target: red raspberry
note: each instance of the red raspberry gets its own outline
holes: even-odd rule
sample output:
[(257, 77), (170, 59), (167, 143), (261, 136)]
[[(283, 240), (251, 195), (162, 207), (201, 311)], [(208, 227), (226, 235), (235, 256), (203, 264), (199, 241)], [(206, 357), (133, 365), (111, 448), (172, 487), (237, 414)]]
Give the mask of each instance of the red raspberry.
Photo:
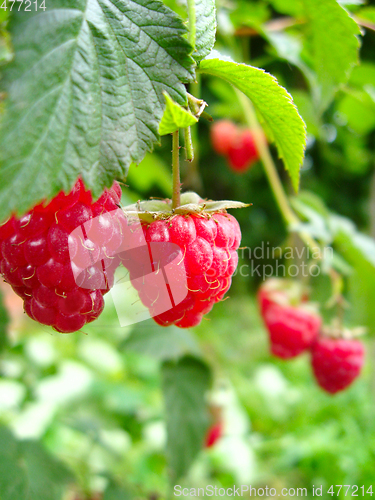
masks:
[(254, 139), (253, 131), (246, 129), (236, 137), (229, 148), (228, 153), (229, 164), (232, 169), (237, 172), (241, 173), (247, 170), (258, 160), (259, 156)]
[[(283, 359), (287, 359), (295, 357), (309, 348), (317, 337), (321, 329), (322, 322), (320, 316), (314, 312), (309, 304), (301, 303), (301, 297), (295, 297), (295, 289), (293, 284), (287, 288), (289, 283), (285, 280), (272, 279), (262, 286), (258, 293), (258, 300), (262, 316), (269, 335), (272, 354)], [(297, 304), (293, 306), (293, 300), (298, 300)]]
[[(107, 261), (114, 262), (113, 252), (122, 242), (120, 225), (122, 212), (117, 207), (120, 198), (121, 188), (116, 182), (93, 204), (91, 192), (85, 189), (82, 181), (78, 180), (69, 194), (60, 193), (48, 204), (42, 203), (20, 218), (12, 217), (0, 227), (1, 273), (17, 294), (24, 299), (24, 309), (31, 318), (45, 325), (53, 326), (57, 331), (65, 333), (76, 331), (99, 316), (104, 306), (103, 296), (111, 286), (116, 265), (110, 266)], [(105, 249), (106, 263), (102, 253)]]
[(209, 448), (215, 445), (218, 440), (222, 437), (223, 431), (223, 427), (221, 422), (220, 422), (213, 424), (208, 430), (205, 441), (205, 448)]
[(221, 155), (227, 155), (230, 148), (236, 140), (238, 134), (238, 130), (236, 125), (232, 122), (228, 120), (220, 120), (212, 125), (210, 133), (211, 133), (211, 140), (212, 146), (215, 152)]
[(320, 336), (313, 345), (311, 350), (312, 356), (312, 366), (315, 377), (320, 387), (329, 393), (334, 394), (346, 388), (360, 375), (364, 360), (364, 349), (363, 345), (359, 340), (338, 338), (333, 338), (324, 336)]
[[(204, 315), (208, 313), (216, 302), (221, 301), (231, 284), (231, 277), (235, 270), (238, 262), (237, 251), (242, 236), (238, 222), (231, 214), (223, 213), (176, 215), (149, 223), (143, 221), (141, 226), (133, 225), (132, 237), (139, 247), (119, 254), (124, 266), (128, 269), (133, 286), (138, 290), (141, 301), (148, 308), (153, 319), (161, 326), (175, 325), (182, 328), (188, 328), (198, 325)], [(163, 294), (161, 290), (167, 286), (168, 294)], [(132, 221), (128, 220), (128, 227), (132, 228)], [(140, 244), (143, 235), (146, 243)]]

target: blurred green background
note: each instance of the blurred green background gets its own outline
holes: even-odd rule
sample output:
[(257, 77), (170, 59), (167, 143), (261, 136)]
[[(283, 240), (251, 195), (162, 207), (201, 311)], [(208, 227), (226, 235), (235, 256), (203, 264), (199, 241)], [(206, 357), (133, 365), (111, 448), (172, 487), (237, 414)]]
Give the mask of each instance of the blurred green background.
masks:
[[(200, 450), (181, 483), (191, 489), (213, 484), (225, 488), (246, 483), (258, 488), (306, 488), (311, 499), (313, 486), (323, 485), (323, 499), (330, 486), (343, 484), (370, 487), (375, 481), (375, 376), (374, 369), (375, 217), (375, 187), (374, 164), (375, 130), (375, 7), (358, 0), (338, 2), (346, 7), (361, 25), (361, 63), (354, 68), (346, 85), (342, 85), (323, 111), (316, 104), (309, 34), (305, 27), (303, 5), (293, 0), (217, 0), (218, 27), (216, 49), (238, 61), (246, 62), (272, 73), (292, 95), (308, 128), (307, 154), (301, 171), (301, 196), (293, 202), (306, 227), (320, 243), (334, 246), (335, 268), (343, 272), (345, 296), (351, 305), (346, 314), (347, 324), (368, 326), (370, 334), (365, 338), (367, 357), (364, 372), (351, 388), (334, 397), (324, 394), (313, 380), (308, 354), (288, 362), (279, 361), (269, 355), (267, 336), (257, 308), (255, 294), (261, 280), (256, 276), (234, 276), (229, 300), (219, 303), (195, 331), (159, 327), (151, 320), (121, 328), (111, 294), (106, 295), (106, 309), (100, 318), (81, 332), (64, 336), (32, 322), (22, 311), (22, 302), (5, 283), (2, 287), (4, 308), (1, 313), (0, 411), (0, 500), (80, 500), (163, 499), (171, 497), (168, 470), (173, 461), (191, 453), (193, 433), (184, 431), (195, 424), (194, 415), (176, 417), (174, 438), (180, 427), (182, 448), (167, 446), (172, 457), (169, 463), (166, 453), (167, 432), (165, 400), (169, 400), (165, 368), (202, 359), (202, 371), (208, 363), (212, 372), (212, 386), (205, 400), (204, 413), (211, 423), (220, 418), (223, 422), (223, 435), (212, 448)], [(204, 198), (238, 200), (254, 204), (249, 208), (234, 212), (241, 225), (244, 247), (296, 245), (294, 237), (288, 235), (260, 163), (241, 175), (232, 172), (224, 158), (215, 154), (210, 143), (210, 123), (201, 119), (193, 131), (197, 160), (182, 165), (183, 188), (197, 190)], [(122, 199), (124, 205), (146, 197), (171, 197), (171, 137), (164, 137), (161, 145), (138, 166), (132, 165)], [(229, 84), (204, 76), (189, 90), (209, 103), (208, 112), (217, 120), (225, 118), (244, 126), (245, 120), (241, 105)], [(319, 302), (325, 318), (336, 314), (324, 306), (333, 291), (323, 268), (320, 276), (310, 282), (313, 298)], [(6, 33), (0, 30), (0, 58), (8, 60), (11, 49)], [(286, 190), (292, 195), (287, 174), (271, 148)], [(169, 0), (164, 2), (184, 17), (183, 1)], [(132, 300), (126, 291), (114, 289), (112, 294), (120, 293), (125, 307)], [(250, 264), (246, 251), (238, 266)], [(260, 264), (275, 263), (264, 257)], [(6, 20), (0, 17), (3, 31)]]

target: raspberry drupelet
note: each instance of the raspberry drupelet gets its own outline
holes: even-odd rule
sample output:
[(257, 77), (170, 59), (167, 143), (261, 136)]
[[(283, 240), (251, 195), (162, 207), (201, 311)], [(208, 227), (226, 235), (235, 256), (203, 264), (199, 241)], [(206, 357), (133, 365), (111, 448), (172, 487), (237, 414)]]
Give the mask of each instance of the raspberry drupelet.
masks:
[[(209, 214), (197, 213), (175, 215), (148, 223), (143, 221), (142, 228), (144, 239), (147, 243), (143, 253), (138, 251), (135, 257), (128, 254), (120, 255), (123, 264), (129, 271), (132, 284), (138, 291), (142, 303), (149, 308), (151, 317), (161, 326), (175, 325), (182, 328), (197, 326), (204, 315), (211, 311), (214, 304), (222, 300), (231, 285), (231, 278), (237, 266), (238, 260), (237, 250), (241, 239), (241, 232), (237, 219), (224, 211)], [(161, 268), (168, 263), (172, 306), (160, 313), (160, 306), (163, 299), (155, 275), (147, 274), (156, 269)], [(176, 295), (184, 300), (173, 300)], [(143, 274), (144, 278), (140, 281), (139, 276)], [(135, 267), (135, 261), (139, 262)]]
[[(91, 192), (85, 188), (80, 178), (68, 194), (61, 192), (47, 204), (41, 203), (20, 218), (13, 216), (6, 222), (0, 226), (1, 272), (5, 280), (24, 301), (25, 312), (33, 319), (44, 325), (49, 325), (59, 332), (67, 333), (76, 331), (97, 318), (103, 310), (104, 304), (103, 296), (113, 285), (113, 275), (119, 260), (112, 256), (122, 241), (118, 205), (121, 195), (121, 188), (116, 181), (110, 189), (106, 189), (97, 201), (93, 202)], [(81, 227), (82, 236), (75, 236), (74, 229)]]

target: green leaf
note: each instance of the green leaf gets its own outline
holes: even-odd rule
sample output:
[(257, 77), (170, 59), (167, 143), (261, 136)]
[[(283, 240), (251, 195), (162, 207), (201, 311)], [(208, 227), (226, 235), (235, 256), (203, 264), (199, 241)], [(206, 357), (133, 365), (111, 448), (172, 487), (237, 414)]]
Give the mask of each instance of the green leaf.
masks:
[(192, 357), (185, 357), (176, 362), (165, 362), (162, 369), (163, 389), (165, 400), (168, 439), (167, 449), (172, 482), (185, 475), (188, 471), (193, 461), (203, 446), (204, 437), (208, 426), (208, 418), (205, 400), (205, 395), (210, 386), (210, 371), (206, 364)]
[(73, 476), (63, 463), (57, 460), (44, 449), (41, 444), (35, 441), (17, 441), (6, 427), (0, 427), (0, 496), (1, 500), (61, 500), (63, 492), (68, 483), (73, 481)]
[(305, 14), (308, 18), (308, 31), (314, 68), (317, 75), (318, 85), (312, 88), (317, 92), (316, 98), (321, 112), (327, 108), (339, 86), (347, 81), (354, 65), (358, 62), (359, 40), (356, 35), (360, 34), (359, 28), (355, 21), (350, 17), (347, 11), (334, 0), (302, 0), (305, 8)]
[(147, 322), (136, 324), (129, 337), (124, 342), (122, 346), (126, 351), (132, 351), (147, 355), (163, 361), (179, 358), (187, 354), (200, 355), (200, 350), (198, 344), (189, 331), (177, 328), (177, 327), (162, 328), (156, 325), (151, 320)]
[(58, 461), (43, 448), (40, 443), (32, 441), (21, 441), (19, 445), (24, 465), (28, 483), (27, 500), (33, 500), (37, 498), (39, 500), (60, 500), (64, 488), (68, 483), (73, 481), (72, 475), (62, 462)]
[(235, 28), (250, 27), (260, 30), (263, 23), (267, 22), (271, 16), (271, 12), (268, 5), (265, 3), (254, 3), (247, 0), (238, 0), (236, 3), (236, 8), (230, 14), (230, 19), (233, 24)]
[(103, 496), (103, 500), (131, 500), (132, 496), (130, 492), (119, 485), (112, 481), (111, 481), (109, 485), (106, 489)]
[(0, 352), (4, 350), (8, 343), (7, 330), (9, 319), (8, 313), (4, 305), (3, 300), (3, 295), (1, 291), (0, 294)]
[(1, 500), (13, 500), (17, 497), (17, 500), (22, 500), (26, 499), (27, 489), (27, 478), (22, 466), (18, 451), (18, 444), (9, 430), (4, 427), (0, 427), (0, 496)]
[(351, 306), (349, 310), (349, 317), (353, 326), (367, 326), (371, 335), (375, 334), (375, 309), (373, 305), (373, 298), (375, 295), (375, 243), (373, 239), (357, 231), (355, 225), (348, 219), (338, 216), (331, 216), (331, 226), (335, 234), (334, 242), (338, 251), (352, 267), (353, 271), (349, 278), (348, 283), (349, 301)]
[(165, 92), (164, 95), (166, 103), (163, 115), (159, 127), (159, 135), (165, 135), (170, 134), (174, 132), (180, 128), (185, 128), (195, 124), (198, 120), (191, 112), (185, 109), (177, 103)]
[(183, 83), (192, 80), (194, 71), (190, 45), (182, 36), (187, 32), (181, 20), (158, 0), (54, 0), (54, 6), (41, 13), (16, 12), (9, 25), (16, 56), (3, 72), (3, 88), (8, 96), (5, 117), (0, 128), (0, 171), (3, 181), (0, 188), (0, 221), (12, 211), (24, 212), (41, 199), (54, 197), (60, 189), (70, 190), (79, 174), (96, 196), (116, 178), (124, 179), (131, 161), (138, 163), (159, 139), (158, 126), (163, 113), (164, 103), (163, 91), (167, 90), (178, 104), (186, 104), (186, 91)]
[(291, 97), (285, 89), (279, 85), (275, 78), (261, 69), (220, 59), (207, 59), (201, 62), (200, 68), (202, 72), (222, 78), (235, 86), (250, 99), (273, 136), (279, 155), (283, 160), (292, 180), (293, 186), (297, 192), (299, 181), (299, 170), (303, 159), (306, 137), (305, 126)]
[(375, 128), (375, 103), (369, 94), (363, 91), (356, 90), (346, 94), (338, 104), (337, 109), (347, 120), (347, 125), (359, 135), (365, 135)]
[(375, 7), (368, 6), (360, 9), (356, 12), (356, 17), (360, 19), (365, 19), (363, 20), (368, 21), (371, 23), (375, 23)]
[(295, 17), (300, 17), (303, 13), (303, 9), (302, 0), (269, 0), (269, 2), (275, 10), (281, 13), (289, 15)]
[(215, 4), (215, 0), (195, 0), (196, 31), (195, 48), (192, 57), (198, 62), (205, 58), (211, 51), (215, 43), (216, 27)]

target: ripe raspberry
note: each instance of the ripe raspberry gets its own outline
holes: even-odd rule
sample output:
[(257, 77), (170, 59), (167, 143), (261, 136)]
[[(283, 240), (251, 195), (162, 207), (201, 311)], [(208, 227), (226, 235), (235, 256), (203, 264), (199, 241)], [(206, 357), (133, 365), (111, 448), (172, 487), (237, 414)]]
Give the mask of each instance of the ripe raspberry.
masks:
[(228, 151), (228, 155), (229, 163), (230, 167), (235, 171), (241, 173), (247, 170), (257, 161), (259, 157), (254, 138), (253, 131), (246, 129), (239, 134), (235, 140), (231, 145)]
[(24, 309), (31, 318), (43, 324), (52, 326), (58, 331), (63, 333), (74, 332), (98, 317), (104, 308), (103, 296), (111, 286), (116, 265), (110, 266), (107, 261), (114, 262), (113, 251), (121, 245), (121, 213), (117, 206), (122, 188), (115, 182), (110, 189), (105, 191), (97, 201), (93, 202), (90, 191), (86, 190), (82, 181), (78, 180), (69, 194), (60, 193), (48, 204), (41, 203), (20, 218), (12, 217), (0, 227), (1, 273), (17, 294), (24, 299)]
[[(295, 357), (310, 347), (319, 334), (321, 327), (321, 317), (314, 312), (309, 304), (301, 303), (301, 297), (296, 296), (296, 291), (303, 292), (298, 288), (284, 280), (272, 279), (263, 285), (258, 292), (258, 300), (262, 316), (269, 335), (272, 354), (283, 359), (287, 359)], [(293, 301), (298, 301), (294, 306)]]
[(214, 151), (220, 155), (227, 155), (230, 148), (236, 140), (238, 134), (238, 130), (236, 125), (232, 122), (228, 120), (220, 120), (212, 125), (210, 133), (211, 133), (211, 141)]
[(358, 340), (320, 336), (313, 345), (311, 349), (312, 357), (312, 366), (315, 377), (320, 387), (331, 394), (334, 394), (346, 388), (360, 375), (364, 360), (364, 348), (362, 343)]
[[(141, 226), (134, 225), (134, 229), (131, 233), (134, 241), (138, 241), (133, 250), (122, 252), (119, 256), (125, 268), (129, 270), (131, 283), (138, 291), (142, 303), (149, 308), (151, 317), (161, 326), (175, 325), (181, 328), (188, 328), (198, 325), (204, 315), (211, 311), (214, 304), (222, 299), (231, 285), (231, 277), (235, 270), (238, 262), (237, 250), (240, 244), (241, 234), (239, 224), (233, 216), (223, 211), (209, 214), (204, 212), (181, 215), (165, 215), (164, 219), (151, 222), (143, 221)], [(161, 291), (165, 286), (167, 282), (168, 294), (167, 298)], [(140, 242), (144, 236), (146, 244), (142, 247)], [(128, 227), (132, 228), (132, 222), (129, 218)]]
[(222, 437), (223, 429), (222, 423), (218, 421), (218, 423), (213, 424), (208, 430), (205, 441), (205, 448), (209, 448), (215, 445), (218, 440)]

